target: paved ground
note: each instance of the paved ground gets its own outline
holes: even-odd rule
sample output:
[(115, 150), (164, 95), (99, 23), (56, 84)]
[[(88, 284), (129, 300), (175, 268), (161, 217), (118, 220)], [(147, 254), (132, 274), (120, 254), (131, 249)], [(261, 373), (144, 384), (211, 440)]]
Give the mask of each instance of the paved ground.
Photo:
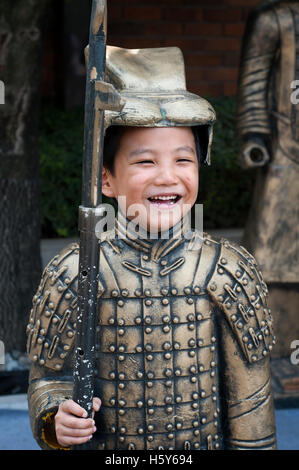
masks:
[[(26, 395), (20, 394), (0, 397), (0, 450), (38, 450), (39, 448), (32, 436), (28, 413)], [(285, 409), (275, 410), (277, 431), (278, 443), (279, 450), (299, 450), (299, 408), (295, 409)]]

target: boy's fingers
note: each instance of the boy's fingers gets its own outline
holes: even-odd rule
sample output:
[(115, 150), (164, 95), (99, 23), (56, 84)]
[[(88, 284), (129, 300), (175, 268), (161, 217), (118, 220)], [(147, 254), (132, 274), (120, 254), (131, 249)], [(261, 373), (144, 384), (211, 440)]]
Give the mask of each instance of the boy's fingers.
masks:
[(90, 418), (86, 419), (82, 418), (78, 418), (74, 416), (69, 415), (64, 417), (62, 424), (68, 428), (77, 429), (92, 429), (94, 425), (94, 421)]
[(94, 397), (93, 400), (92, 413), (92, 417), (93, 419), (96, 411), (97, 413), (100, 409), (101, 405), (101, 401), (98, 397)]
[[(87, 412), (80, 406), (72, 400), (68, 400), (60, 404), (57, 414), (55, 416), (55, 428), (57, 439), (60, 445), (64, 447), (68, 447), (72, 445), (81, 444), (89, 441), (96, 430), (95, 424), (93, 418), (87, 418)], [(95, 402), (95, 408), (98, 408), (99, 404), (98, 398)]]
[(59, 432), (60, 436), (64, 438), (69, 437), (87, 437), (93, 434), (96, 430), (95, 426), (94, 425), (90, 427), (86, 428), (71, 428), (64, 425), (60, 425)]
[(62, 405), (62, 411), (72, 414), (79, 417), (87, 417), (87, 412), (82, 407), (72, 400), (66, 400)]
[(101, 401), (98, 397), (94, 397), (93, 400), (93, 407), (94, 411), (97, 411), (95, 412), (99, 411), (99, 410), (101, 406)]

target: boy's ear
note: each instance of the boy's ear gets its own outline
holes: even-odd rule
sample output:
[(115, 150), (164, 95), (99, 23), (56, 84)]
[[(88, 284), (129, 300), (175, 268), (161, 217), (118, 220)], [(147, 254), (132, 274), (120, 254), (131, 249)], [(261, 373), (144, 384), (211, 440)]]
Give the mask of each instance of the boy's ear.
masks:
[(103, 166), (102, 173), (102, 193), (106, 196), (110, 198), (116, 197), (115, 196), (115, 195), (111, 185), (111, 173), (104, 167)]

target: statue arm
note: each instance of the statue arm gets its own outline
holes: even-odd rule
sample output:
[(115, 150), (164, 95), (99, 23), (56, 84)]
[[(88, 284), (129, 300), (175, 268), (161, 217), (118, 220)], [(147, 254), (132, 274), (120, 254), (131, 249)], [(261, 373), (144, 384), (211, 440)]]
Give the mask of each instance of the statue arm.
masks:
[(30, 378), (28, 392), (28, 403), (31, 427), (34, 438), (43, 450), (55, 450), (63, 448), (58, 443), (56, 438), (54, 418), (60, 404), (66, 400), (72, 398), (72, 394), (73, 386), (71, 374), (62, 377), (54, 376), (46, 368), (42, 368), (38, 366), (32, 366), (30, 373)]
[(220, 322), (223, 335), (222, 350), (223, 366), (222, 373), (223, 387), (225, 398), (225, 410), (223, 426), (225, 430), (224, 445), (226, 449), (237, 450), (248, 450), (252, 449), (263, 450), (271, 450), (276, 449), (276, 432), (274, 416), (274, 408), (271, 387), (270, 362), (269, 356), (259, 360), (255, 363), (250, 364), (242, 354), (238, 345), (230, 328), (223, 318)]
[(28, 404), (32, 431), (34, 437), (42, 449), (56, 449), (60, 448), (55, 435), (54, 417), (61, 402), (72, 397), (73, 381), (73, 354), (76, 323), (77, 297), (78, 245), (74, 244), (62, 250), (60, 254), (53, 258), (45, 269), (38, 289), (33, 299), (33, 306), (31, 310), (27, 330), (27, 352), (32, 362), (29, 380), (28, 397)]
[(214, 272), (208, 284), (208, 290), (216, 306), (216, 315), (220, 337), (221, 376), (223, 387), (225, 443), (225, 447), (229, 449), (276, 449), (276, 435), (271, 387), (269, 355), (275, 341), (272, 329), (272, 319), (267, 303), (267, 289), (254, 258), (243, 248), (224, 241), (221, 245), (219, 256)]
[(280, 33), (275, 11), (270, 8), (260, 12), (254, 12), (249, 18), (244, 36), (241, 57), (238, 90), (237, 121), (237, 126), (238, 132), (241, 142), (241, 148), (238, 157), (240, 165), (244, 168), (256, 167), (265, 165), (270, 159), (271, 155), (270, 137), (272, 132), (270, 118), (268, 97), (272, 70), (275, 63), (277, 51), (279, 46), (279, 39)]

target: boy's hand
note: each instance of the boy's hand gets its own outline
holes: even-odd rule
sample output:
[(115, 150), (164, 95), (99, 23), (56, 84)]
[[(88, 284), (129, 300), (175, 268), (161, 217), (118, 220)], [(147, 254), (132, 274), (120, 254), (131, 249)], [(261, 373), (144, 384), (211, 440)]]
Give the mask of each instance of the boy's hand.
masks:
[(95, 397), (93, 400), (93, 409), (92, 418), (86, 419), (87, 413), (82, 407), (72, 400), (68, 400), (60, 404), (58, 411), (55, 416), (55, 427), (57, 442), (63, 447), (67, 447), (78, 444), (82, 444), (91, 439), (93, 434), (96, 430), (95, 424), (93, 419), (95, 411), (99, 411), (101, 404), (101, 400)]

